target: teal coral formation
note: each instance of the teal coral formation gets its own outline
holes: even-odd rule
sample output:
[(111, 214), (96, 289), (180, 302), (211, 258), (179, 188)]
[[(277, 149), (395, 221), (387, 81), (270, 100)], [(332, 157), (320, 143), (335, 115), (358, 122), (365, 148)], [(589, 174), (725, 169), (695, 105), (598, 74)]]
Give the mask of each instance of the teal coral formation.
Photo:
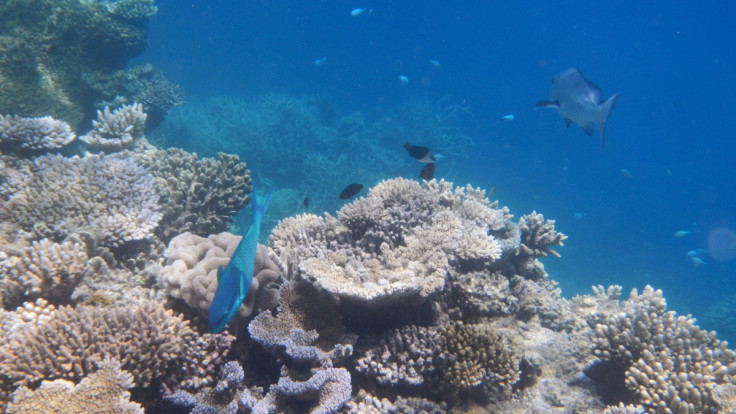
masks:
[(142, 52), (146, 44), (147, 29), (140, 20), (132, 21), (116, 17), (135, 16), (134, 10), (145, 10), (145, 6), (150, 0), (122, 1), (111, 9), (101, 2), (70, 0), (40, 0), (36, 1), (7, 1), (0, 4), (0, 61), (0, 113), (9, 113), (27, 117), (35, 117), (49, 115), (69, 123), (74, 131), (79, 129), (87, 115), (86, 111), (97, 98), (85, 84), (82, 74), (108, 73), (123, 68), (128, 60)]

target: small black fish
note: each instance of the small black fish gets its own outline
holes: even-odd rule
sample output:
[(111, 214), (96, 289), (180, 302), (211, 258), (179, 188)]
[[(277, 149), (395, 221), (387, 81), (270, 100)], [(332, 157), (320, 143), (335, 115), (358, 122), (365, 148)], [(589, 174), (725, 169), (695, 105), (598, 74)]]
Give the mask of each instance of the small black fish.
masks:
[(364, 185), (356, 183), (352, 183), (343, 189), (341, 193), (339, 195), (339, 199), (349, 199), (351, 198), (360, 192)]
[(436, 163), (428, 163), (421, 171), (419, 175), (419, 178), (426, 180), (431, 180), (434, 178), (435, 164)]
[(309, 208), (309, 198), (307, 197), (305, 197), (303, 201), (303, 203), (305, 210), (308, 210)]
[(426, 147), (418, 146), (414, 146), (408, 143), (404, 144), (405, 149), (409, 152), (410, 156), (420, 162), (426, 163), (430, 163), (435, 161), (433, 153)]

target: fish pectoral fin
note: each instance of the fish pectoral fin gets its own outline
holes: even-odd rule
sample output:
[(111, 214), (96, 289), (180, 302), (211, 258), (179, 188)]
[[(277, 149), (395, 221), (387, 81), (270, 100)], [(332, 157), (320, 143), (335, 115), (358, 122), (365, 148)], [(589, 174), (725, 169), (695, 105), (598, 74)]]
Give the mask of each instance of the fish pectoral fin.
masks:
[(569, 128), (572, 123), (572, 120), (568, 119), (569, 118), (564, 118), (564, 123), (566, 128)]
[(555, 101), (539, 101), (534, 105), (537, 107), (556, 108), (560, 107), (559, 106), (559, 102)]
[(587, 123), (589, 124), (580, 125), (580, 128), (589, 136), (591, 136), (593, 133), (593, 124), (591, 123)]

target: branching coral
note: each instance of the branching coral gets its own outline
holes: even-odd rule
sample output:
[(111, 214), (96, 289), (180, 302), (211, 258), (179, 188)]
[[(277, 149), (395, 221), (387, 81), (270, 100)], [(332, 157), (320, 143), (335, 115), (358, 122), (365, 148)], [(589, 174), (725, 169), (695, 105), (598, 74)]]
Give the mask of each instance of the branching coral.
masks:
[[(184, 233), (172, 239), (166, 252), (167, 266), (162, 269), (159, 275), (159, 281), (169, 296), (182, 300), (191, 307), (205, 315), (214, 296), (217, 286), (217, 267), (225, 267), (242, 237), (225, 232), (205, 238), (189, 233)], [(279, 270), (269, 257), (266, 246), (259, 245), (254, 266), (254, 274), (248, 293), (238, 313), (243, 317), (249, 316), (256, 310), (268, 309), (277, 305), (279, 301), (278, 282), (281, 277)]]
[(76, 137), (68, 123), (53, 118), (49, 116), (36, 118), (25, 118), (13, 115), (0, 116), (0, 149), (13, 153), (49, 151), (60, 148), (71, 143)]
[[(500, 259), (504, 252), (494, 236), (503, 234), (509, 216), (506, 209), (499, 209), (485, 198), (483, 191), (470, 188), (453, 188), (452, 183), (431, 181), (421, 185), (411, 180), (394, 179), (382, 182), (369, 191), (368, 197), (359, 199), (345, 206), (338, 212), (337, 219), (328, 216), (324, 219), (306, 215), (283, 221), (274, 229), (270, 243), (275, 252), (295, 274), (338, 298), (369, 306), (382, 306), (405, 300), (422, 301), (443, 289), (448, 267), (469, 268), (483, 268)], [(512, 244), (502, 244), (510, 250), (517, 247)]]
[(154, 15), (159, 11), (153, 0), (112, 0), (107, 3), (107, 10), (113, 15), (120, 18), (128, 20), (139, 20), (147, 18)]
[(634, 288), (628, 300), (622, 303), (620, 312), (612, 314), (603, 322), (596, 326), (595, 355), (615, 369), (625, 370), (624, 379), (626, 388), (635, 395), (638, 403), (647, 408), (648, 412), (665, 413), (673, 412), (696, 413), (712, 413), (721, 412), (714, 391), (718, 386), (736, 384), (736, 352), (727, 348), (727, 344), (716, 339), (715, 333), (700, 330), (691, 317), (677, 316), (674, 311), (665, 312), (666, 304), (661, 292), (647, 285), (640, 296)]
[(14, 224), (22, 230), (30, 231), (42, 225), (61, 237), (75, 232), (86, 231), (99, 236), (103, 245), (117, 247), (131, 241), (148, 239), (161, 218), (158, 202), (158, 197), (155, 193), (152, 180), (144, 168), (131, 161), (107, 156), (68, 157), (44, 155), (36, 158), (32, 164), (12, 172), (0, 186), (0, 219)]
[(133, 386), (133, 376), (120, 369), (120, 363), (110, 359), (106, 359), (99, 363), (99, 368), (76, 385), (66, 380), (43, 381), (38, 389), (33, 391), (23, 386), (12, 394), (13, 400), (7, 408), (7, 414), (76, 414), (80, 413), (99, 414), (144, 414), (141, 405), (129, 401), (130, 393), (126, 390)]
[(46, 239), (39, 241), (34, 241), (31, 246), (12, 251), (0, 251), (0, 272), (3, 276), (0, 280), (0, 301), (5, 308), (17, 307), (24, 300), (32, 300), (42, 296), (55, 302), (63, 302), (68, 300), (73, 290), (85, 274), (87, 258), (86, 248), (80, 244), (69, 241), (60, 244), (54, 243)]
[(8, 378), (17, 385), (33, 385), (42, 380), (62, 379), (78, 381), (95, 371), (95, 364), (107, 357), (119, 359), (124, 369), (132, 374), (136, 385), (145, 386), (155, 378), (175, 374), (180, 369), (178, 361), (201, 360), (203, 356), (199, 354), (196, 336), (183, 319), (166, 310), (160, 304), (144, 303), (134, 307), (112, 307), (100, 308), (87, 306), (50, 308), (39, 308), (40, 314), (32, 308), (19, 308), (15, 316), (5, 316), (0, 332), (6, 340), (0, 345), (0, 374)]
[(144, 133), (147, 116), (143, 110), (143, 106), (139, 103), (134, 103), (131, 105), (125, 105), (111, 112), (107, 106), (102, 110), (97, 110), (97, 119), (92, 121), (92, 125), (93, 129), (85, 135), (80, 137), (81, 140), (91, 147), (97, 150), (107, 152), (116, 152), (131, 147), (135, 140), (142, 138)]
[(163, 217), (156, 233), (166, 244), (172, 237), (187, 231), (203, 236), (227, 230), (232, 216), (250, 201), (248, 195), (252, 190), (250, 172), (237, 156), (219, 153), (213, 158), (198, 159), (197, 155), (175, 148), (164, 150), (149, 148), (137, 157), (140, 163), (147, 167), (149, 172), (154, 179), (156, 190), (160, 197), (163, 208)]

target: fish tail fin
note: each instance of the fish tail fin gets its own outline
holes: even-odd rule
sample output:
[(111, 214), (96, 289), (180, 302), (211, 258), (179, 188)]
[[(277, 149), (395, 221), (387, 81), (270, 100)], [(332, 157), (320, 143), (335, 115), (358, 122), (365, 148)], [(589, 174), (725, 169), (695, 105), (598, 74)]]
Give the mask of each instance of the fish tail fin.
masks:
[(614, 94), (606, 100), (600, 103), (598, 107), (600, 116), (598, 121), (597, 126), (599, 130), (601, 138), (601, 146), (603, 147), (605, 143), (605, 126), (610, 113), (614, 106), (619, 93)]
[(252, 201), (252, 216), (255, 220), (257, 218), (260, 219), (264, 215), (267, 208), (270, 202), (274, 190), (273, 186), (266, 195), (262, 196), (254, 192), (254, 195)]

